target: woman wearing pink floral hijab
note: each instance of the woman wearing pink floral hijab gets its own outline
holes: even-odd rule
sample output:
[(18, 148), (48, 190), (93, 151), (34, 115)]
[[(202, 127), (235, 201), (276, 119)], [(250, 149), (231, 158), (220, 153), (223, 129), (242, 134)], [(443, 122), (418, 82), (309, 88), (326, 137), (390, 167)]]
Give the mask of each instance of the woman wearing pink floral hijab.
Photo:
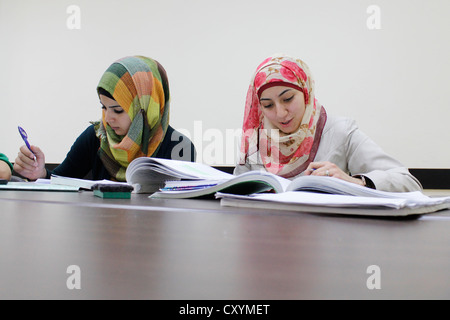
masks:
[(235, 175), (251, 170), (265, 170), (288, 179), (292, 179), (300, 175), (318, 175), (334, 177), (365, 186), (386, 191), (414, 191), (422, 189), (419, 181), (409, 173), (408, 169), (387, 154), (358, 128), (353, 120), (328, 114), (315, 96), (314, 81), (308, 67), (302, 60), (284, 55), (275, 55), (264, 60), (257, 68), (248, 90), (245, 108), (241, 145), (240, 160), (235, 169)]

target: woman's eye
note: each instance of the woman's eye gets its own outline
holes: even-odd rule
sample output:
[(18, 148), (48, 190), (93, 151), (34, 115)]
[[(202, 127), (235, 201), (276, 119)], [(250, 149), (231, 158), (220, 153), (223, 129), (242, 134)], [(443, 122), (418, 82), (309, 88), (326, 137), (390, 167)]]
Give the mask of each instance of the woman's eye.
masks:
[(123, 109), (119, 110), (115, 109), (114, 111), (116, 114), (120, 114), (124, 112), (124, 110)]
[(288, 102), (292, 100), (294, 96), (292, 96), (283, 100), (286, 102)]
[(268, 108), (272, 107), (273, 104), (266, 104), (268, 105), (263, 105), (264, 108)]

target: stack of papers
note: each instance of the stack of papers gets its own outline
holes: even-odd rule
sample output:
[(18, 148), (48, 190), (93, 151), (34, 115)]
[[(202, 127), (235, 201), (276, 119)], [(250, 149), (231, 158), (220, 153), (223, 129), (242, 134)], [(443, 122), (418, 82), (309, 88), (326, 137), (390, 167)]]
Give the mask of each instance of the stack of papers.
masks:
[(240, 195), (220, 193), (216, 193), (216, 198), (221, 199), (221, 206), (228, 206), (254, 208), (261, 208), (279, 210), (299, 211), (317, 213), (327, 213), (357, 215), (382, 216), (405, 216), (409, 215), (430, 213), (446, 209), (450, 209), (450, 197), (429, 197), (420, 192), (399, 193), (395, 193), (390, 197), (370, 197), (332, 194), (318, 193), (303, 191), (291, 191), (277, 194), (273, 193), (267, 193), (247, 195)]

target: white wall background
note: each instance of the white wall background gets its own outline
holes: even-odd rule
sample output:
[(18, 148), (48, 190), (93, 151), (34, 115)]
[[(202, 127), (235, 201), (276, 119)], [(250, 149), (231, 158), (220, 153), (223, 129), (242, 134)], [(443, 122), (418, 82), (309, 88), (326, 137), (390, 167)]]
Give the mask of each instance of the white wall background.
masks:
[[(329, 112), (354, 117), (362, 129), (387, 151), (410, 168), (448, 168), (450, 164), (450, 40), (450, 0), (308, 0), (129, 0), (125, 1), (97, 0), (0, 0), (0, 106), (2, 122), (0, 126), (0, 150), (13, 161), (22, 142), (17, 130), (19, 124), (28, 131), (31, 142), (45, 151), (48, 163), (61, 162), (77, 136), (94, 120), (100, 118), (101, 112), (95, 88), (102, 74), (113, 61), (124, 56), (138, 54), (153, 57), (166, 68), (171, 88), (171, 125), (188, 131), (197, 146), (200, 161), (213, 165), (233, 165), (237, 146), (226, 134), (241, 128), (246, 93), (252, 73), (262, 60), (274, 53), (281, 52), (302, 58), (310, 66), (316, 81), (316, 96)], [(380, 7), (381, 29), (369, 29), (366, 22), (374, 15), (366, 10), (371, 4)], [(66, 11), (71, 4), (80, 8), (80, 29), (69, 29), (67, 23), (74, 16)]]

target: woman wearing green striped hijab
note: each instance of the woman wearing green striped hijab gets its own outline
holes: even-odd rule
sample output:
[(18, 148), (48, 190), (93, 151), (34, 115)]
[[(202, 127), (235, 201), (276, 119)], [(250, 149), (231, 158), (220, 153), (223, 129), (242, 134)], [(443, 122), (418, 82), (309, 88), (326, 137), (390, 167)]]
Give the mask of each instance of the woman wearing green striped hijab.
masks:
[(49, 178), (51, 174), (77, 178), (84, 178), (91, 172), (90, 178), (96, 180), (106, 179), (120, 181), (125, 181), (125, 171), (131, 161), (139, 157), (153, 157), (191, 161), (195, 161), (195, 148), (193, 144), (188, 138), (172, 128), (169, 124), (169, 110), (170, 96), (168, 80), (164, 68), (157, 61), (147, 57), (139, 56), (132, 56), (117, 60), (107, 69), (101, 78), (97, 88), (102, 110), (102, 117), (100, 121), (93, 122), (77, 139), (63, 162), (52, 172), (45, 169), (45, 155), (37, 146), (30, 146), (36, 157), (36, 162), (32, 153), (26, 146), (22, 146), (14, 165), (15, 171), (28, 179)]

